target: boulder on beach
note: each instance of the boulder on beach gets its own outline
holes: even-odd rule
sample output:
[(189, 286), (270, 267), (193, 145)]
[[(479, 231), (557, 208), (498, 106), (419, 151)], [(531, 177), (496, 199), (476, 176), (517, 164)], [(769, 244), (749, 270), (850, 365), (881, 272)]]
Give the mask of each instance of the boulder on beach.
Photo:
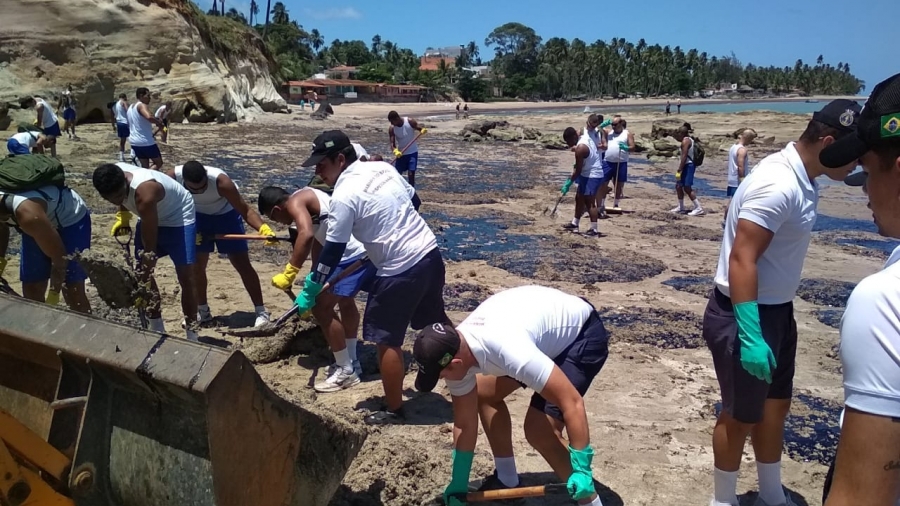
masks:
[(568, 146), (560, 134), (544, 134), (540, 139), (540, 143), (545, 149), (564, 150), (569, 149)]
[(665, 137), (653, 141), (652, 147), (658, 156), (672, 156), (680, 150), (680, 143), (671, 137)]
[(685, 122), (682, 118), (670, 118), (654, 121), (652, 124), (650, 138), (654, 140), (661, 139), (667, 137), (671, 137), (678, 129), (682, 127)]
[(501, 120), (502, 121), (482, 121), (474, 122), (467, 124), (459, 134), (463, 135), (467, 132), (471, 132), (479, 135), (480, 136), (486, 136), (488, 132), (496, 128), (508, 127), (509, 123)]

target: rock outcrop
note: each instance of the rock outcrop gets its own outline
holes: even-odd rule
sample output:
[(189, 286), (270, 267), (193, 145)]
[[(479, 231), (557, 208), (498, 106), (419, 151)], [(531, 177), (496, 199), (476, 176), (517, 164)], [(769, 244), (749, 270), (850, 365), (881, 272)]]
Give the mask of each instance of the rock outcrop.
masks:
[(152, 94), (152, 109), (168, 99), (174, 103), (173, 121), (181, 121), (186, 115), (190, 121), (223, 121), (250, 120), (256, 112), (286, 110), (286, 103), (277, 92), (269, 72), (267, 50), (259, 37), (249, 29), (227, 18), (205, 16), (188, 0), (0, 0), (4, 16), (0, 39), (0, 129), (14, 128), (18, 121), (31, 121), (34, 112), (21, 110), (20, 99), (37, 94), (55, 100), (67, 84), (71, 84), (77, 100), (79, 121), (108, 120), (107, 104), (124, 92), (133, 103), (136, 87), (148, 87)]

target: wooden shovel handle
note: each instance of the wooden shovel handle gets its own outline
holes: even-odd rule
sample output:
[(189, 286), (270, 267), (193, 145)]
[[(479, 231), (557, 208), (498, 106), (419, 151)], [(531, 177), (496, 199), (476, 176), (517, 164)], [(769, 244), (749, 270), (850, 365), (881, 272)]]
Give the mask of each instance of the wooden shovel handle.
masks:
[(258, 240), (262, 241), (267, 240), (290, 241), (289, 237), (266, 236), (262, 235), (236, 234), (219, 234), (215, 235), (215, 240)]
[(460, 494), (456, 495), (457, 498), (466, 502), (477, 502), (519, 498), (536, 497), (541, 497), (550, 494), (568, 493), (566, 484), (550, 484), (548, 485), (493, 490), (480, 492), (472, 492), (465, 494)]

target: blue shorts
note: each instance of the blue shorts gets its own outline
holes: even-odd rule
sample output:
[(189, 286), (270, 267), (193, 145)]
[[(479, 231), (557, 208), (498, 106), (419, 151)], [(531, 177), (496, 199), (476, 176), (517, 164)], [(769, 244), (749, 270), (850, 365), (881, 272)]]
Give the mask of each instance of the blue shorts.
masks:
[(249, 249), (247, 240), (215, 240), (214, 236), (220, 234), (246, 234), (242, 216), (233, 208), (229, 212), (219, 215), (212, 215), (196, 212), (196, 232), (202, 236), (201, 244), (196, 247), (197, 253), (211, 253), (215, 250), (222, 254), (247, 253)]
[(577, 195), (587, 195), (592, 196), (596, 195), (604, 180), (603, 178), (591, 178), (584, 176), (579, 176), (577, 183)]
[(727, 186), (726, 192), (726, 196), (729, 197), (733, 197), (737, 190), (737, 187), (733, 186)]
[(603, 163), (604, 175), (603, 180), (606, 181), (627, 182), (627, 162), (611, 162), (604, 159)]
[(128, 123), (118, 123), (117, 121), (116, 125), (117, 137), (120, 138), (128, 138), (130, 135), (130, 131)]
[(156, 159), (161, 158), (161, 153), (156, 143), (148, 146), (131, 146), (135, 154), (138, 159)]
[(76, 119), (76, 113), (75, 109), (71, 108), (66, 108), (63, 112), (63, 119), (68, 122), (77, 120)]
[(444, 309), (443, 292), (445, 281), (445, 268), (439, 248), (434, 248), (416, 264), (405, 272), (392, 276), (374, 276), (369, 291), (363, 319), (363, 340), (391, 347), (399, 347), (403, 344), (408, 326), (418, 330), (437, 322), (445, 322), (449, 321)]
[(54, 122), (56, 123), (42, 129), (43, 133), (48, 136), (59, 137), (62, 133), (58, 122)]
[(417, 168), (418, 152), (414, 153), (406, 154), (397, 159), (395, 164), (395, 168), (401, 173), (408, 171), (411, 172), (416, 172)]
[(15, 155), (26, 155), (31, 153), (28, 147), (23, 145), (16, 140), (11, 138), (7, 143), (7, 148), (9, 153)]
[(694, 178), (695, 170), (695, 165), (691, 162), (686, 162), (684, 167), (681, 172), (680, 178), (676, 182), (676, 187), (692, 187)]
[[(20, 282), (25, 283), (34, 283), (46, 281), (50, 278), (51, 270), (51, 259), (46, 256), (32, 237), (22, 233), (20, 256)], [(90, 248), (91, 242), (91, 221), (88, 213), (83, 218), (74, 224), (58, 230), (60, 236), (63, 242), (67, 255)], [(87, 278), (87, 274), (75, 260), (69, 260), (66, 271), (65, 282), (73, 284), (82, 282)]]
[[(355, 297), (359, 291), (369, 291), (372, 281), (375, 277), (377, 269), (371, 261), (366, 261), (362, 266), (335, 285), (332, 289), (334, 294), (342, 297)], [(334, 276), (338, 275), (358, 259), (353, 259), (339, 264), (334, 271)]]
[[(196, 227), (193, 223), (179, 227), (159, 227), (158, 232), (156, 254), (158, 258), (169, 256), (175, 266), (190, 265), (194, 264), (196, 260)], [(139, 219), (134, 232), (135, 253), (137, 258), (144, 249), (141, 231), (141, 223)]]
[[(583, 398), (592, 382), (604, 365), (608, 357), (608, 347), (609, 335), (596, 311), (592, 311), (589, 317), (583, 325), (578, 336), (561, 354), (553, 359), (554, 363), (558, 366)], [(563, 421), (563, 415), (559, 407), (543, 398), (539, 393), (535, 392), (532, 396), (530, 406), (558, 420)]]

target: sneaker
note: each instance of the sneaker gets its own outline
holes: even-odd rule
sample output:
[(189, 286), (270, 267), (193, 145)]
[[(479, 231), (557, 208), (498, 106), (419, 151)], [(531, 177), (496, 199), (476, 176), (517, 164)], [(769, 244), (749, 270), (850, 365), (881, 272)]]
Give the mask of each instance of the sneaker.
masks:
[(685, 214), (687, 211), (684, 209), (679, 207), (675, 207), (669, 211), (670, 213), (679, 214)]
[(120, 152), (118, 155), (118, 161), (120, 162), (124, 162), (125, 160), (124, 154)]
[(360, 383), (360, 379), (355, 371), (346, 372), (343, 368), (336, 366), (330, 371), (331, 373), (324, 381), (314, 385), (315, 392), (326, 393), (335, 392), (352, 387)]
[(601, 234), (596, 230), (590, 229), (582, 234), (583, 236), (588, 237), (600, 237)]
[(570, 222), (562, 226), (563, 229), (568, 230), (573, 230), (577, 231), (579, 227), (578, 225), (575, 225)]
[(258, 313), (257, 312), (254, 328), (258, 328), (265, 325), (270, 323), (270, 312), (262, 312)]
[[(716, 502), (714, 498), (712, 499), (710, 499), (710, 501), (709, 506), (715, 506), (716, 504)], [(735, 502), (730, 505), (731, 506), (739, 506), (739, 502)]]
[(695, 208), (689, 212), (688, 215), (691, 216), (700, 216), (705, 215), (705, 210), (702, 208)]
[(196, 331), (189, 329), (185, 329), (186, 333), (186, 338), (190, 341), (199, 342), (199, 335)]
[[(498, 478), (496, 469), (493, 474), (485, 478), (476, 490), (478, 492), (509, 489), (515, 487), (508, 487)], [(514, 498), (510, 499), (506, 499), (496, 500), (497, 503), (512, 505), (519, 505), (524, 504), (524, 498)]]
[(790, 493), (785, 491), (786, 502), (778, 505), (771, 505), (767, 503), (758, 495), (757, 498), (755, 502), (754, 501), (754, 506), (798, 506), (792, 499)]
[(198, 311), (198, 323), (202, 324), (206, 323), (211, 322), (213, 318), (211, 314), (211, 310), (208, 309), (204, 311), (202, 309)]
[(368, 425), (383, 425), (405, 423), (405, 414), (402, 406), (398, 411), (391, 411), (386, 409), (370, 414), (364, 418), (364, 422)]

